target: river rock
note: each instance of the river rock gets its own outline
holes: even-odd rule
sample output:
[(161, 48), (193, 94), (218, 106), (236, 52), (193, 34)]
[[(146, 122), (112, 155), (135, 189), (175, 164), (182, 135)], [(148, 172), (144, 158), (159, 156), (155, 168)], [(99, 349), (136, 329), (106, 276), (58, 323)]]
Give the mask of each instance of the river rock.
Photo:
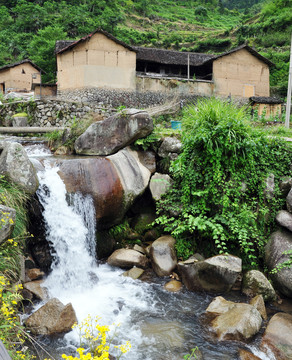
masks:
[(139, 162), (139, 157), (137, 152), (126, 148), (113, 155), (106, 157), (79, 158), (60, 161), (60, 168), (59, 173), (66, 186), (67, 192), (71, 193), (80, 192), (92, 196), (94, 203), (96, 212), (97, 226), (98, 230), (106, 229), (121, 222), (125, 214), (136, 198), (143, 194), (148, 186), (150, 175), (150, 171)]
[(263, 320), (267, 320), (267, 315), (265, 305), (265, 303), (262, 295), (258, 295), (256, 296), (250, 300), (250, 305), (254, 306), (259, 312), (261, 315), (263, 319)]
[(274, 197), (275, 187), (275, 178), (274, 174), (270, 173), (265, 182), (266, 188), (265, 186), (264, 192), (264, 196), (265, 194), (266, 199), (270, 199)]
[(138, 279), (144, 272), (144, 270), (140, 268), (136, 267), (133, 267), (133, 268), (123, 273), (122, 275), (126, 277), (130, 277), (134, 280)]
[[(265, 248), (265, 261), (267, 266), (270, 271), (285, 262), (290, 260), (290, 256), (284, 253), (288, 251), (292, 251), (292, 233), (288, 231), (283, 229), (284, 230), (277, 231), (272, 234)], [(288, 297), (292, 298), (292, 266), (286, 267), (271, 274), (274, 286), (283, 294)]]
[(278, 224), (284, 227), (290, 231), (292, 232), (292, 214), (285, 210), (281, 210), (276, 216), (276, 220)]
[(43, 277), (45, 274), (44, 272), (37, 268), (31, 268), (33, 269), (28, 269), (27, 268), (26, 273), (28, 277), (31, 281), (37, 280), (43, 278)]
[(286, 203), (287, 209), (291, 214), (292, 212), (292, 190), (291, 188), (286, 198)]
[(270, 320), (263, 336), (261, 345), (261, 349), (268, 354), (270, 350), (274, 355), (277, 360), (292, 360), (292, 315), (287, 313), (276, 313)]
[(260, 360), (262, 359), (257, 356), (251, 353), (251, 352), (244, 349), (239, 349), (239, 354), (240, 360)]
[(2, 150), (0, 157), (0, 173), (22, 188), (26, 192), (30, 194), (34, 194), (38, 187), (38, 181), (37, 177), (36, 172), (25, 151), (23, 147), (18, 143), (1, 142), (0, 146), (0, 150)]
[(158, 155), (163, 158), (170, 156), (171, 153), (175, 153), (178, 154), (181, 152), (182, 144), (180, 140), (174, 137), (166, 137), (162, 142), (162, 143), (158, 151)]
[(0, 220), (1, 224), (0, 231), (0, 244), (10, 238), (14, 229), (15, 222), (16, 218), (16, 210), (12, 208), (4, 206), (5, 205), (0, 205)]
[(73, 324), (77, 322), (76, 314), (71, 304), (63, 305), (57, 298), (53, 298), (35, 312), (26, 320), (25, 324), (30, 330), (33, 334), (40, 335), (52, 335), (61, 333), (65, 333), (71, 331)]
[(189, 264), (179, 263), (178, 268), (181, 274), (183, 283), (189, 291), (199, 291), (222, 292), (230, 291), (233, 286), (236, 282), (238, 277), (241, 275), (242, 267), (242, 262), (240, 258), (230, 255), (218, 255), (208, 259)]
[(169, 175), (165, 174), (155, 173), (151, 178), (149, 186), (153, 199), (156, 201), (160, 200), (162, 195), (164, 195), (171, 188), (173, 181)]
[(107, 262), (109, 265), (124, 268), (130, 268), (135, 266), (137, 267), (146, 268), (148, 265), (148, 261), (147, 257), (139, 252), (132, 249), (126, 249), (122, 248), (117, 250), (108, 258)]
[(209, 305), (207, 309), (206, 310), (206, 314), (210, 315), (213, 317), (214, 317), (218, 316), (227, 312), (234, 307), (236, 303), (229, 301), (225, 299), (221, 296), (217, 296)]
[(23, 288), (31, 292), (37, 298), (41, 300), (45, 300), (48, 298), (48, 294), (46, 288), (41, 286), (43, 284), (43, 280), (35, 280), (37, 281), (32, 281), (24, 283)]
[(139, 151), (138, 154), (139, 160), (142, 164), (144, 166), (151, 172), (151, 174), (155, 173), (156, 169), (156, 160), (155, 153), (152, 151)]
[(276, 300), (277, 296), (275, 291), (271, 284), (268, 280), (263, 273), (257, 270), (251, 270), (247, 272), (246, 272), (243, 277), (242, 288), (242, 292), (246, 295), (250, 297), (253, 297), (259, 294), (263, 296), (264, 301), (272, 301)]
[(98, 121), (91, 125), (75, 142), (75, 150), (77, 154), (88, 155), (110, 155), (132, 143), (137, 139), (145, 137), (153, 131), (153, 122), (147, 111), (132, 109), (127, 109), (108, 118), (102, 121)]
[(213, 329), (216, 333), (219, 340), (236, 340), (240, 341), (249, 339), (257, 333), (260, 329), (262, 321), (262, 317), (258, 311), (254, 306), (248, 304), (240, 303), (234, 303), (234, 306), (224, 313), (216, 317), (211, 323)]
[(152, 264), (153, 269), (158, 276), (166, 276), (170, 275), (175, 268), (177, 264), (176, 252), (174, 247), (175, 243), (175, 239), (170, 236), (162, 236), (153, 242), (150, 248), (150, 256)]
[(283, 196), (287, 196), (290, 190), (291, 190), (292, 184), (292, 178), (287, 176), (286, 177), (282, 177), (280, 180), (279, 185), (280, 190)]
[(176, 292), (180, 291), (183, 285), (182, 284), (180, 281), (176, 280), (172, 279), (174, 280), (171, 280), (164, 285), (164, 289), (170, 292)]

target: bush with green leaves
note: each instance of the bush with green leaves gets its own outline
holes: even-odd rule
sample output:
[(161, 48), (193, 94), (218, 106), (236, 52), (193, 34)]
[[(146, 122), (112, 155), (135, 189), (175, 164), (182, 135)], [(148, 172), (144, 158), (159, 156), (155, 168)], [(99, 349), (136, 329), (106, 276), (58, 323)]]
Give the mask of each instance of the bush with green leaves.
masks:
[[(185, 258), (192, 254), (196, 250), (203, 251), (208, 256), (218, 253), (231, 253), (242, 257), (245, 266), (257, 266), (261, 259), (263, 248), (274, 225), (274, 221), (277, 211), (284, 206), (285, 200), (281, 196), (279, 188), (279, 180), (281, 176), (289, 174), (292, 157), (291, 148), (283, 141), (265, 136), (253, 127), (245, 109), (240, 109), (231, 103), (221, 101), (217, 99), (201, 100), (197, 105), (186, 108), (182, 121), (183, 128), (182, 135), (183, 151), (171, 167), (174, 186), (158, 206), (159, 215), (157, 222), (165, 232), (171, 233), (176, 239), (178, 255)], [(275, 175), (275, 188), (272, 196), (266, 189), (266, 181), (270, 174)]]

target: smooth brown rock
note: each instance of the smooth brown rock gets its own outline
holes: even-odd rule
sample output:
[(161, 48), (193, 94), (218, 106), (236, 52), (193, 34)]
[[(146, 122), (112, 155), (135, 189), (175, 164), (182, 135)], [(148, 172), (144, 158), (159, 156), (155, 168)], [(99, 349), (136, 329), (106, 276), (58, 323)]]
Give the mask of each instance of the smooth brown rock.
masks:
[(258, 295), (251, 299), (250, 304), (251, 305), (255, 307), (259, 312), (261, 315), (263, 319), (263, 320), (267, 320), (267, 315), (264, 300), (262, 295)]
[(174, 247), (175, 243), (175, 239), (170, 236), (162, 236), (153, 242), (150, 249), (150, 256), (153, 268), (155, 272), (158, 276), (166, 276), (170, 275), (175, 268), (177, 264), (176, 252)]
[(123, 273), (122, 275), (126, 277), (130, 277), (134, 280), (138, 279), (144, 272), (144, 270), (140, 268), (136, 267), (133, 267), (133, 268)]
[(25, 324), (30, 330), (33, 334), (42, 335), (52, 335), (61, 333), (65, 333), (71, 331), (73, 324), (77, 322), (76, 314), (71, 304), (63, 305), (59, 300), (54, 298), (50, 300), (44, 305), (34, 313), (26, 320)]
[(150, 177), (150, 171), (139, 162), (138, 153), (127, 148), (111, 156), (105, 157), (80, 158), (68, 159), (60, 161), (60, 166), (59, 174), (65, 184), (68, 193), (73, 193), (80, 192), (86, 195), (90, 195), (93, 199), (96, 212), (97, 226), (98, 229), (106, 229), (120, 222), (129, 208), (134, 202), (137, 197), (142, 195), (146, 189), (148, 185)]
[(146, 268), (148, 265), (148, 261), (147, 257), (139, 252), (132, 249), (118, 249), (108, 258), (107, 262), (109, 265), (124, 268), (131, 268), (135, 266), (137, 267)]
[(30, 269), (26, 270), (27, 275), (31, 281), (37, 280), (42, 278), (45, 274), (44, 272), (37, 268), (32, 268), (34, 269)]
[(221, 296), (217, 296), (209, 305), (207, 309), (206, 308), (206, 313), (213, 316), (218, 316), (227, 312), (231, 309), (237, 304), (235, 302), (229, 301), (225, 299)]
[(237, 257), (229, 255), (218, 255), (208, 259), (190, 264), (178, 263), (178, 269), (182, 277), (182, 280), (187, 289), (191, 291), (227, 292), (231, 290), (242, 270), (241, 263), (241, 259)]
[(35, 280), (37, 281), (33, 281), (25, 283), (24, 283), (23, 287), (28, 290), (33, 294), (39, 299), (41, 300), (45, 300), (49, 297), (48, 296), (46, 288), (40, 286), (43, 282), (43, 280)]
[(273, 316), (269, 322), (265, 332), (262, 339), (261, 348), (266, 354), (271, 350), (277, 360), (292, 360), (292, 315), (287, 313), (278, 313)]
[(171, 280), (164, 285), (164, 289), (170, 292), (177, 292), (181, 290), (182, 286), (183, 286), (181, 282), (176, 280)]
[(247, 340), (254, 336), (260, 329), (262, 321), (262, 317), (258, 311), (254, 306), (248, 304), (240, 303), (236, 303), (231, 309), (224, 313), (218, 316), (213, 320), (211, 324), (213, 329), (216, 333), (219, 340), (239, 340), (237, 341)]

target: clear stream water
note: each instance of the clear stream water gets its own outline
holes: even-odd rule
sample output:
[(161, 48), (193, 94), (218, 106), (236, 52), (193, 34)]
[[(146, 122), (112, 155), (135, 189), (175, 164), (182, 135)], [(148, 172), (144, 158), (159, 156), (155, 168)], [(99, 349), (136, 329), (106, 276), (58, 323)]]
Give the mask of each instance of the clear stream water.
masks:
[[(27, 147), (27, 152), (37, 166), (40, 185), (37, 195), (44, 208), (43, 215), (45, 219), (47, 238), (54, 247), (55, 260), (52, 266), (52, 271), (46, 279), (44, 285), (48, 289), (50, 297), (56, 297), (65, 304), (72, 303), (79, 322), (89, 315), (100, 316), (103, 324), (120, 324), (115, 341), (120, 344), (128, 340), (132, 343), (132, 349), (124, 358), (128, 360), (181, 360), (193, 347), (198, 346), (205, 360), (238, 359), (238, 348), (245, 345), (237, 342), (218, 342), (213, 338), (203, 320), (203, 314), (214, 296), (206, 294), (189, 292), (185, 290), (178, 293), (170, 293), (162, 289), (166, 279), (156, 278), (153, 283), (142, 282), (121, 276), (123, 270), (98, 263), (95, 256), (95, 215), (92, 198), (77, 194), (68, 197), (64, 184), (58, 174), (58, 168), (47, 150), (39, 145)], [(61, 353), (72, 354), (78, 345), (78, 334), (74, 330), (64, 336), (64, 338), (51, 340), (47, 346), (56, 359), (61, 359)], [(254, 353), (262, 359), (273, 359), (257, 351), (258, 337), (250, 345)], [(235, 294), (230, 294), (225, 298), (237, 301), (246, 301)], [(42, 165), (38, 162), (42, 158)]]

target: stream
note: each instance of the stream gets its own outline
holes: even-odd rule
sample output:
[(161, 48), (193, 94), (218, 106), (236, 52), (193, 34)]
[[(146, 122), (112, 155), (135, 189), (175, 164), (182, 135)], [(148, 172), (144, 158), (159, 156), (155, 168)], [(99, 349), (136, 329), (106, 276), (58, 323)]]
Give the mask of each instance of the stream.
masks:
[[(170, 293), (163, 289), (166, 279), (154, 277), (150, 283), (121, 276), (124, 270), (100, 263), (95, 257), (95, 212), (92, 199), (77, 193), (68, 197), (65, 186), (58, 174), (58, 164), (47, 148), (40, 144), (26, 146), (27, 153), (38, 170), (38, 174), (40, 185), (37, 196), (44, 209), (43, 215), (45, 222), (47, 240), (53, 245), (55, 258), (52, 266), (52, 270), (45, 280), (44, 285), (48, 290), (51, 298), (56, 297), (65, 304), (72, 303), (79, 322), (89, 315), (101, 317), (100, 323), (107, 325), (115, 324), (117, 331), (114, 342), (122, 344), (129, 340), (132, 346), (131, 350), (123, 358), (129, 360), (183, 360), (184, 356), (197, 346), (206, 360), (237, 360), (239, 347), (251, 350), (261, 359), (270, 360), (271, 358), (256, 350), (260, 339), (260, 334), (248, 345), (233, 341), (217, 342), (204, 323), (203, 314), (215, 295), (190, 292), (185, 289), (177, 293)], [(57, 360), (61, 360), (61, 354), (73, 355), (79, 344), (79, 336), (75, 329), (61, 338), (43, 339), (47, 349)], [(223, 295), (227, 300), (247, 302), (246, 298), (236, 292)]]

